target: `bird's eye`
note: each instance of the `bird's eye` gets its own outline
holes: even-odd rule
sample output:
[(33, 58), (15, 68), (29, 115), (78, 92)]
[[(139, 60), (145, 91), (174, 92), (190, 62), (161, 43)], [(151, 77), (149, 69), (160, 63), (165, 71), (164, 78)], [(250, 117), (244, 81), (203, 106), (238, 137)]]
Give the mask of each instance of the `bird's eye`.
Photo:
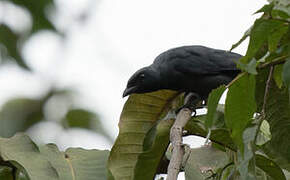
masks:
[(145, 77), (145, 74), (141, 74), (140, 77), (143, 78)]

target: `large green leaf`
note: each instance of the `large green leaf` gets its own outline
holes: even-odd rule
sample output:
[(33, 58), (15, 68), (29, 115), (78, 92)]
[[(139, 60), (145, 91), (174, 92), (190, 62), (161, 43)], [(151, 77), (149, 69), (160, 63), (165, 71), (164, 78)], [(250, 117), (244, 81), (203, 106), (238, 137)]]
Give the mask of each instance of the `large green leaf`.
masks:
[[(261, 19), (256, 20), (253, 27), (251, 31), (250, 40), (246, 55), (246, 56), (241, 59), (241, 62), (246, 63), (248, 63), (250, 59), (252, 59), (260, 49), (267, 40), (270, 35), (277, 30), (285, 26), (284, 23), (278, 20), (269, 19), (265, 19), (261, 18)], [(275, 38), (273, 39), (276, 39), (276, 35)]]
[[(138, 160), (136, 164), (134, 174), (134, 178), (132, 179), (144, 180), (153, 179), (156, 173), (158, 167), (160, 163), (161, 159), (166, 151), (167, 147), (169, 143), (169, 135), (170, 129), (173, 123), (173, 119), (170, 119), (166, 120), (162, 120), (158, 125), (156, 129), (156, 134), (153, 143), (151, 147), (143, 148), (144, 152), (139, 155)], [(152, 137), (155, 134), (151, 134)]]
[(40, 148), (40, 152), (48, 159), (59, 175), (59, 179), (64, 180), (73, 180), (77, 179), (84, 180), (107, 180), (107, 172), (106, 168), (107, 160), (109, 153), (109, 151), (90, 150), (86, 150), (81, 148), (69, 148), (64, 152), (60, 152), (57, 147), (53, 144), (49, 144)]
[[(143, 160), (146, 153), (143, 149), (144, 144), (144, 140), (147, 134), (157, 122), (159, 120), (166, 115), (174, 99), (177, 97), (178, 93), (174, 91), (162, 90), (155, 92), (151, 93), (139, 94), (134, 94), (130, 96), (125, 104), (120, 118), (119, 125), (119, 134), (111, 151), (109, 159), (109, 169), (115, 179), (120, 179), (128, 180), (133, 179), (135, 169), (138, 159)], [(143, 168), (147, 168), (147, 171), (150, 167), (150, 173), (156, 171), (157, 165), (148, 165), (148, 162), (143, 164), (147, 167), (143, 167), (141, 163), (138, 164), (138, 169)], [(156, 159), (160, 158), (160, 153), (156, 153), (156, 149), (153, 143), (153, 154), (146, 158), (152, 158), (155, 164), (157, 162)], [(135, 173), (138, 177), (138, 172)], [(143, 153), (142, 157), (139, 156)], [(146, 160), (150, 162), (150, 159)], [(164, 147), (162, 144), (162, 148)]]
[(0, 153), (1, 157), (4, 161), (8, 161), (18, 168), (23, 172), (25, 172), (28, 177), (32, 180), (59, 180), (59, 175), (55, 168), (51, 164), (44, 156), (42, 156), (37, 146), (30, 140), (28, 136), (18, 134), (13, 137), (8, 139), (6, 138), (0, 138)]
[(226, 125), (231, 131), (231, 136), (238, 147), (243, 153), (243, 137), (242, 139), (243, 132), (249, 123), (252, 121), (254, 113), (256, 109), (255, 98), (255, 78), (253, 75), (245, 74), (231, 85), (228, 92), (226, 100), (225, 109), (225, 119)]
[(229, 159), (226, 153), (218, 150), (210, 146), (204, 146), (199, 148), (193, 149), (191, 149), (190, 154), (185, 166), (185, 174), (186, 180), (203, 180), (212, 176), (214, 176), (214, 174), (218, 173), (218, 170), (223, 168), (224, 167), (229, 163)]
[[(18, 134), (11, 138), (0, 138), (0, 156), (5, 162), (9, 162), (28, 176), (30, 180), (78, 180), (108, 180), (107, 171), (107, 160), (109, 155), (109, 151), (91, 150), (87, 150), (80, 148), (70, 148), (63, 152), (59, 151), (57, 147), (53, 144), (46, 145), (39, 148), (32, 142), (28, 136), (22, 134)], [(1, 171), (0, 176), (1, 178)]]

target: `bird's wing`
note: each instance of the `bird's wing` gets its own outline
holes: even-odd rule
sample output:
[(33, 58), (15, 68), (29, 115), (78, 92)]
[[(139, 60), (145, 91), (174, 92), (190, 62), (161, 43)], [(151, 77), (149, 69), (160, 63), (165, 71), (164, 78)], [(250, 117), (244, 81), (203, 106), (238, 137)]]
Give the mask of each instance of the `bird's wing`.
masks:
[(160, 58), (163, 63), (173, 63), (174, 69), (179, 72), (186, 74), (197, 75), (211, 75), (225, 73), (229, 73), (239, 71), (236, 66), (235, 62), (242, 56), (238, 54), (209, 48), (201, 46), (188, 46), (174, 49), (168, 51), (163, 54), (163, 58)]

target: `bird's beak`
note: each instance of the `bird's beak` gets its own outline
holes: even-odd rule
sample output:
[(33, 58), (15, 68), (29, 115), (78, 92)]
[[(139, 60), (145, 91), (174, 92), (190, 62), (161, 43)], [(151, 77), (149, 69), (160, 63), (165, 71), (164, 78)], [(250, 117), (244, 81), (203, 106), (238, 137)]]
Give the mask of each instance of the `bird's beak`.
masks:
[(134, 92), (137, 88), (137, 86), (133, 86), (131, 87), (127, 87), (123, 93), (123, 98), (133, 93), (134, 93)]

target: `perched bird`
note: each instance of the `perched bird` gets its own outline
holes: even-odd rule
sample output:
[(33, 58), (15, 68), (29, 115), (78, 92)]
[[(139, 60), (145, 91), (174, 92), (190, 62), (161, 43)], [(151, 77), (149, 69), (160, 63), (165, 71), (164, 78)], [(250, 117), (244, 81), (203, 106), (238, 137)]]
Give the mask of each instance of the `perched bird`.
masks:
[(129, 80), (126, 88), (123, 94), (124, 97), (133, 93), (145, 93), (163, 89), (175, 90), (181, 92), (197, 94), (201, 100), (206, 100), (210, 92), (214, 89), (223, 84), (227, 84), (236, 77), (241, 70), (237, 69), (235, 61), (236, 61), (243, 56), (236, 53), (200, 46), (183, 46), (177, 48), (171, 49), (157, 56), (153, 63), (149, 66), (142, 68), (133, 74)]

